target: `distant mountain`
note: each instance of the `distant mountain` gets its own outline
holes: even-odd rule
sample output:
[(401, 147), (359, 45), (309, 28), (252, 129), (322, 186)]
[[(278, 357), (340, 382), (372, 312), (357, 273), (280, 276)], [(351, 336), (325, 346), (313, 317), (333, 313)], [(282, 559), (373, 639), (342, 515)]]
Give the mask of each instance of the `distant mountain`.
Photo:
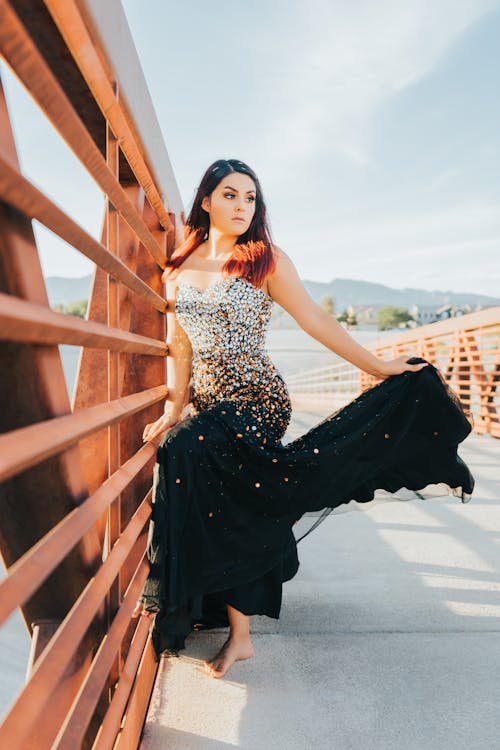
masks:
[[(303, 281), (304, 286), (315, 301), (320, 302), (326, 295), (334, 298), (336, 311), (340, 312), (350, 305), (394, 305), (408, 308), (414, 304), (422, 306), (451, 304), (460, 306), (464, 304), (490, 306), (500, 305), (500, 298), (463, 292), (440, 291), (438, 290), (430, 291), (409, 287), (402, 289), (397, 289), (383, 285), (359, 280), (343, 279), (335, 279), (329, 282)], [(49, 299), (51, 305), (61, 304), (65, 305), (76, 300), (88, 299), (91, 287), (92, 275), (77, 278), (70, 278), (54, 276), (45, 278)]]
[(334, 298), (336, 311), (340, 312), (349, 305), (391, 305), (405, 307), (409, 307), (414, 304), (422, 306), (427, 305), (441, 305), (446, 304), (463, 305), (468, 303), (472, 306), (479, 305), (489, 306), (500, 305), (500, 298), (463, 292), (442, 291), (438, 290), (430, 291), (409, 287), (397, 289), (380, 284), (358, 280), (344, 279), (335, 279), (327, 283), (303, 280), (304, 285), (312, 297), (318, 302), (325, 296), (330, 296)]
[(55, 276), (47, 277), (45, 280), (50, 306), (54, 306), (58, 304), (66, 305), (72, 302), (89, 298), (92, 279), (92, 275), (91, 274), (78, 278), (72, 278)]

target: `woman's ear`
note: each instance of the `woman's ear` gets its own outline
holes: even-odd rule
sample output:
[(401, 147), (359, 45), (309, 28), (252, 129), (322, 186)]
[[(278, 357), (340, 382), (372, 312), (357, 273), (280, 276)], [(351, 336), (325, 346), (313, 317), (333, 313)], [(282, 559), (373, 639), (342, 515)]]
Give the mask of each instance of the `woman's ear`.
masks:
[(209, 196), (205, 196), (202, 200), (201, 204), (201, 208), (205, 210), (208, 214), (210, 207), (210, 200)]

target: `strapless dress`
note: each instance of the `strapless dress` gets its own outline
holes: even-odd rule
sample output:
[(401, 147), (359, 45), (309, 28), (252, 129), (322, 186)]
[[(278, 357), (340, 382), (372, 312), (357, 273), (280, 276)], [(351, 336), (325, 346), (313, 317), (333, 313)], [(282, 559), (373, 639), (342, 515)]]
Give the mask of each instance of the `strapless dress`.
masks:
[[(274, 302), (269, 295), (242, 276), (225, 277), (203, 290), (186, 283), (179, 283), (175, 306), (177, 318), (192, 345), (192, 413), (168, 430), (157, 452), (158, 472), (147, 546), (150, 572), (140, 597), (147, 609), (156, 612), (152, 636), (156, 655), (179, 652), (192, 630), (227, 624), (226, 603), (245, 613), (279, 617), (283, 582), (292, 578), (298, 569), (297, 541), (294, 524), (307, 513), (312, 518), (308, 534), (330, 513), (373, 507), (378, 489), (397, 502), (399, 490), (406, 489), (400, 499), (433, 497), (452, 494), (467, 503), (474, 488), (474, 478), (456, 449), (472, 430), (471, 421), (456, 395), (432, 363), (419, 371), (387, 377), (289, 443), (282, 442), (293, 410), (284, 379), (266, 352), (265, 338)], [(422, 358), (410, 358), (408, 362), (424, 362)]]

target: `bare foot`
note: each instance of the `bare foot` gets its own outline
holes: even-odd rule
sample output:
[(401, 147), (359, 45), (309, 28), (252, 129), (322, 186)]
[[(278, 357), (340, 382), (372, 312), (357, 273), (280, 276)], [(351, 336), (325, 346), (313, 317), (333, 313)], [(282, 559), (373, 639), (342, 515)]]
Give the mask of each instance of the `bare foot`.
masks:
[(205, 669), (210, 676), (218, 678), (223, 676), (235, 661), (248, 659), (254, 657), (254, 649), (250, 638), (241, 639), (235, 638), (230, 636), (213, 659), (205, 662)]

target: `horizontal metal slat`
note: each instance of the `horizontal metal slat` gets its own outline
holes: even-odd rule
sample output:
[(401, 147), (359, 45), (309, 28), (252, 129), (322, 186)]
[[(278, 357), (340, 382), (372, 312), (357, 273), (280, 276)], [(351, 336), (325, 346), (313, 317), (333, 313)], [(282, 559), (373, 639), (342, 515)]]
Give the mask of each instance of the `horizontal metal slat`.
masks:
[(138, 672), (138, 668), (150, 638), (150, 623), (147, 618), (141, 617), (137, 627), (117, 686), (110, 704), (96, 738), (93, 750), (113, 750), (127, 704)]
[(0, 583), (0, 623), (4, 622), (17, 607), (21, 605), (35, 592), (73, 547), (101, 516), (120, 493), (125, 489), (138, 473), (156, 453), (156, 446), (149, 442), (144, 446), (99, 487), (96, 492), (66, 516), (8, 569), (6, 578)]
[(168, 393), (167, 387), (162, 385), (134, 394), (70, 414), (48, 420), (15, 430), (0, 436), (0, 482), (62, 451), (88, 435), (140, 411), (166, 397)]
[(53, 745), (51, 750), (73, 750), (80, 747), (119, 647), (129, 625), (136, 601), (141, 591), (149, 570), (149, 565), (147, 560), (142, 559), (128, 587), (120, 607), (113, 620), (105, 638), (101, 643), (72, 707)]
[(42, 344), (65, 344), (106, 349), (112, 351), (134, 353), (158, 356), (166, 356), (168, 349), (167, 343), (116, 328), (109, 327), (104, 324), (86, 320), (70, 315), (56, 312), (44, 306), (31, 303), (10, 295), (0, 293), (0, 340), (8, 340)]
[(44, 112), (83, 165), (108, 197), (116, 209), (137, 235), (159, 265), (165, 267), (166, 258), (162, 249), (142, 218), (138, 213), (124, 190), (107, 165), (101, 153), (55, 77), (34, 43), (8, 0), (0, 0), (0, 8), (2, 20), (0, 27), (0, 49), (6, 61)]
[(11, 709), (0, 726), (0, 746), (14, 750), (23, 750), (24, 744), (45, 707), (71, 659), (75, 654), (84, 635), (100, 607), (107, 592), (150, 515), (151, 508), (143, 502), (115, 544), (108, 557), (84, 590), (38, 659), (29, 680), (15, 701)]
[(166, 312), (167, 302), (142, 280), (129, 270), (127, 266), (90, 235), (22, 175), (0, 154), (0, 198), (30, 218), (37, 220), (112, 276), (136, 294), (144, 298), (155, 308), (162, 312)]
[(63, 3), (58, 0), (44, 0), (45, 4), (58, 27), (77, 65), (96, 101), (119, 143), (122, 151), (164, 229), (173, 230), (173, 224), (164, 205), (152, 175), (121, 107), (121, 98), (116, 96), (100, 56), (97, 51), (76, 3), (72, 0), (67, 0)]

